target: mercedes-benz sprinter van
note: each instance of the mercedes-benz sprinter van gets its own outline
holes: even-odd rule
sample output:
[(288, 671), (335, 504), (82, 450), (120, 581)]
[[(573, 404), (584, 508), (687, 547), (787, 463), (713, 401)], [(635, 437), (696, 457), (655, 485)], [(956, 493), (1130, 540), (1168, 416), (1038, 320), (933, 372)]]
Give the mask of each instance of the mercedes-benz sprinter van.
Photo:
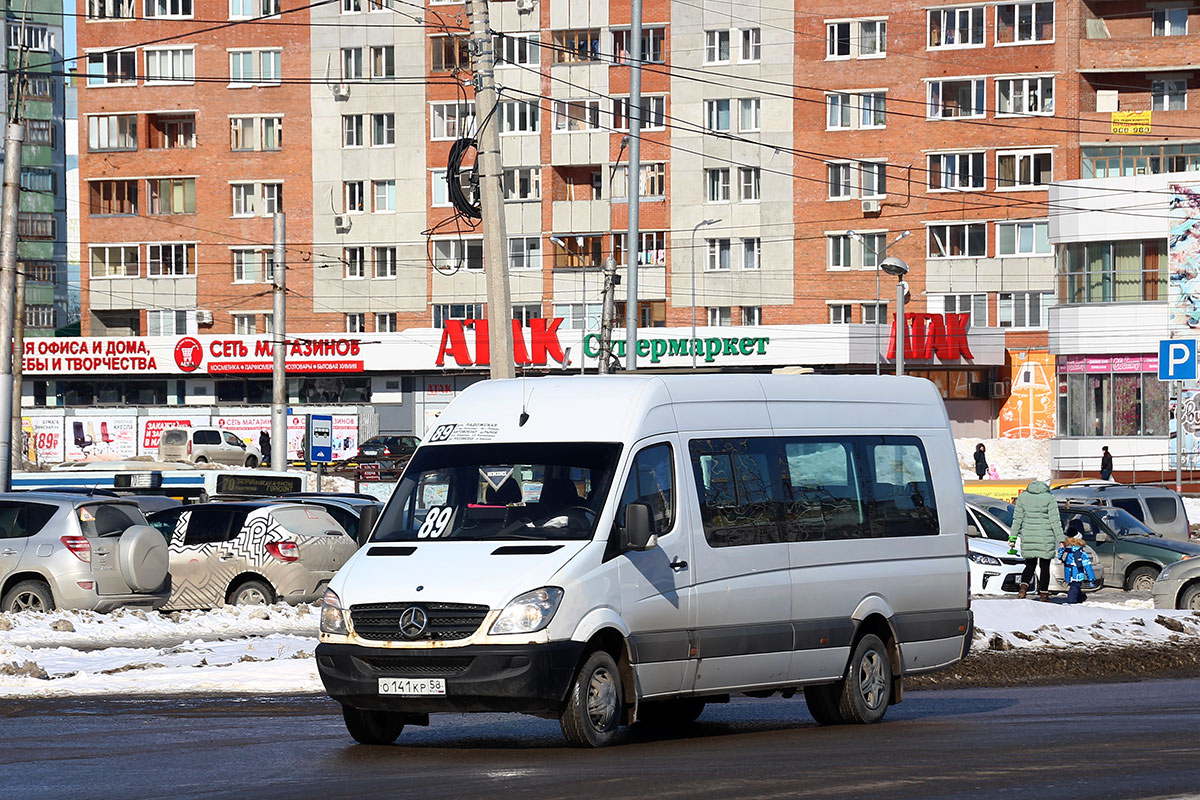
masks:
[(423, 725), (434, 712), (509, 711), (556, 717), (571, 745), (599, 746), (611, 743), (624, 723), (685, 724), (733, 693), (793, 695), (801, 689), (813, 716), (822, 724), (876, 722), (902, 697), (902, 676), (952, 665), (965, 655), (972, 637), (962, 484), (944, 404), (933, 384), (916, 378), (758, 375), (646, 376), (629, 375), (490, 381), (468, 387), (444, 412), (408, 464), (369, 541), (332, 580), (322, 608), (317, 663), (326, 690), (342, 704), (348, 731), (360, 743), (391, 743), (407, 724)]

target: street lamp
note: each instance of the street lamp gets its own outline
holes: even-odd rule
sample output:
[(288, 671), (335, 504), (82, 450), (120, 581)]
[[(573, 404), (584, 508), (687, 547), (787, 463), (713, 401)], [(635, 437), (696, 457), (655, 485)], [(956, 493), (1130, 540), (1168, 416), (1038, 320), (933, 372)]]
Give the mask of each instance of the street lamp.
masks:
[(876, 279), (875, 328), (875, 357), (876, 375), (881, 374), (880, 348), (881, 350), (879, 313), (880, 293), (879, 271), (878, 264), (880, 257), (885, 255), (888, 249), (907, 237), (911, 234), (911, 230), (905, 230), (894, 240), (890, 243), (886, 243), (882, 249), (878, 251), (868, 245), (860, 233), (853, 231), (846, 231), (848, 236), (861, 244), (866, 248), (870, 249), (875, 258), (876, 264)]
[(896, 257), (889, 257), (879, 264), (881, 270), (897, 277), (897, 310), (895, 318), (896, 336), (896, 375), (901, 377), (904, 373), (905, 342), (906, 334), (905, 311), (905, 296), (908, 288), (903, 278), (909, 271), (909, 267), (903, 260)]
[(689, 346), (692, 352), (692, 368), (695, 369), (697, 365), (695, 346), (696, 334), (696, 297), (695, 244), (696, 234), (699, 228), (716, 224), (720, 222), (720, 218), (714, 219), (703, 219), (694, 226), (691, 235), (691, 342)]

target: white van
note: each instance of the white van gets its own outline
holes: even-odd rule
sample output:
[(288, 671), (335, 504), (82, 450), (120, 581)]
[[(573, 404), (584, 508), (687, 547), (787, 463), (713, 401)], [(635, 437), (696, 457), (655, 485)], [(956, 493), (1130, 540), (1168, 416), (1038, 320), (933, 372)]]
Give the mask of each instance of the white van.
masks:
[(571, 745), (608, 745), (622, 723), (691, 723), (709, 702), (726, 702), (731, 693), (792, 696), (799, 688), (820, 724), (876, 722), (901, 698), (902, 676), (949, 666), (964, 657), (972, 637), (962, 485), (946, 412), (934, 385), (916, 378), (827, 376), (708, 375), (574, 377), (482, 382), (467, 389), (446, 409), (405, 470), (370, 539), (335, 576), (322, 606), (317, 665), (327, 692), (342, 704), (348, 732), (360, 743), (391, 743), (407, 724), (424, 725), (433, 712), (510, 711), (557, 717)]

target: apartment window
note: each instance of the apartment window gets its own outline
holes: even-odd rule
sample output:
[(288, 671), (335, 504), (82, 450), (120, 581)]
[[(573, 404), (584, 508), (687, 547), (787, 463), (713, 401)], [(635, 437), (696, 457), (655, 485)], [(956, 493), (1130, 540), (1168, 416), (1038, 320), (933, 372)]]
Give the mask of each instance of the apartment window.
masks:
[(930, 190), (964, 190), (983, 189), (985, 185), (985, 152), (973, 152), (971, 153), (954, 153), (932, 154), (929, 157), (928, 185)]
[(888, 317), (887, 312), (888, 304), (879, 302), (867, 304), (861, 304), (861, 310), (862, 320), (864, 324), (886, 324)]
[(262, 117), (260, 120), (261, 131), (260, 144), (262, 150), (267, 151), (282, 150), (282, 127), (283, 121), (281, 117)]
[(575, 29), (556, 31), (552, 32), (552, 41), (554, 45), (554, 63), (579, 63), (599, 61), (601, 56), (600, 43), (600, 29)]
[(887, 24), (885, 20), (846, 20), (826, 22), (827, 36), (827, 59), (871, 58), (886, 56), (886, 28)]
[(474, 135), (476, 123), (473, 103), (431, 103), (431, 140), (452, 140)]
[(552, 267), (556, 269), (596, 268), (602, 266), (605, 252), (605, 235), (576, 235), (564, 234), (551, 239), (558, 239), (552, 251)]
[(366, 278), (365, 254), (365, 247), (361, 246), (343, 247), (343, 261), (346, 279), (362, 279)]
[(397, 332), (397, 315), (394, 313), (375, 313), (375, 328), (376, 332)]
[(758, 270), (761, 266), (761, 239), (756, 237), (754, 238), (741, 238), (741, 269), (746, 270)]
[(357, 13), (362, 11), (362, 0), (341, 0), (341, 13)]
[(761, 198), (761, 171), (759, 167), (739, 168), (739, 200), (742, 202), (758, 202)]
[(982, 258), (987, 256), (987, 242), (986, 223), (950, 223), (930, 225), (928, 229), (928, 258)]
[(541, 268), (541, 237), (533, 237), (512, 237), (508, 238), (509, 266), (510, 270), (529, 270)]
[(829, 324), (851, 324), (853, 320), (852, 317), (852, 304), (832, 303), (828, 305), (829, 313)]
[(730, 168), (725, 168), (705, 169), (706, 181), (706, 202), (728, 202), (730, 198)]
[(851, 175), (852, 171), (852, 164), (848, 162), (827, 163), (828, 198), (832, 200), (849, 198), (853, 196)]
[(1048, 321), (1048, 310), (1053, 301), (1053, 292), (1001, 292), (998, 296), (998, 323), (1000, 327), (1027, 328), (1045, 328)]
[(90, 53), (87, 57), (87, 86), (92, 87), (135, 84), (137, 80), (136, 55), (135, 51), (120, 51), (116, 52)]
[(828, 248), (828, 269), (849, 269), (853, 267), (852, 254), (852, 238), (847, 234), (837, 234), (827, 236)]
[(503, 193), (505, 202), (522, 202), (537, 201), (541, 199), (541, 169), (537, 167), (523, 167), (523, 168), (504, 169), (502, 180)]
[[(661, 163), (641, 164), (639, 175), (639, 199), (664, 197), (666, 193), (666, 163)], [(613, 169), (613, 175), (611, 196), (613, 200), (626, 200), (628, 195), (628, 167), (622, 166)]]
[(371, 114), (372, 124), (372, 132), (371, 147), (395, 146), (395, 117), (394, 113)]
[(26, 127), (27, 144), (52, 146), (55, 146), (56, 139), (55, 132), (55, 122), (52, 120), (27, 120)]
[(599, 130), (600, 126), (601, 100), (595, 98), (574, 100), (554, 100), (554, 131), (577, 132)]
[(952, 80), (934, 80), (928, 82), (928, 104), (927, 117), (932, 118), (965, 118), (982, 117), (986, 115), (985, 98), (985, 80), (981, 78)]
[(276, 182), (267, 182), (262, 184), (262, 189), (261, 193), (262, 201), (262, 213), (266, 216), (270, 216), (274, 214), (283, 212), (283, 184)]
[(727, 238), (706, 239), (706, 259), (705, 270), (710, 271), (729, 271), (731, 267), (731, 240)]
[(1054, 40), (1054, 4), (1052, 0), (1043, 0), (1036, 2), (999, 3), (996, 7), (996, 44), (1023, 44), (1041, 42), (1049, 42)]
[(757, 62), (761, 60), (761, 28), (748, 28), (741, 30), (741, 39), (740, 62)]
[(531, 304), (514, 304), (512, 307), (512, 319), (518, 322), (523, 326), (528, 327), (531, 320), (544, 318), (540, 302)]
[(576, 330), (599, 330), (602, 316), (602, 303), (558, 303), (553, 306), (553, 317), (563, 319), (562, 328)]
[(431, 182), (431, 189), (430, 194), (432, 207), (447, 207), (451, 205), (446, 174), (446, 170), (435, 170), (430, 172)]
[(364, 181), (344, 181), (344, 211), (347, 213), (363, 213), (365, 210), (365, 205)]
[(232, 217), (249, 217), (256, 215), (256, 204), (257, 192), (255, 183), (236, 183), (231, 185), (232, 195)]
[(726, 64), (730, 62), (730, 30), (710, 30), (705, 32), (705, 64)]
[(371, 79), (376, 80), (392, 79), (395, 75), (395, 50), (393, 45), (375, 46), (370, 48), (371, 56)]
[(347, 333), (362, 333), (366, 332), (365, 319), (365, 314), (361, 313), (349, 313), (345, 315), (345, 321), (346, 325), (345, 329)]
[[(666, 266), (666, 231), (641, 231), (639, 238), (640, 244), (637, 256), (637, 263), (642, 266)], [(612, 255), (615, 262), (618, 266), (625, 266), (628, 259), (626, 249), (627, 233), (612, 234)]]
[(374, 278), (395, 278), (397, 274), (397, 248), (393, 246), (377, 246), (372, 248), (374, 271)]
[(431, 46), (431, 72), (448, 72), (456, 70), (469, 68), (470, 60), (467, 37), (463, 36), (436, 36), (430, 38)]
[(195, 78), (193, 49), (189, 48), (174, 48), (170, 49), (145, 49), (146, 69), (146, 74), (145, 78), (147, 83), (193, 83)]
[(93, 278), (135, 278), (141, 274), (138, 257), (138, 247), (135, 243), (124, 245), (110, 245), (90, 248), (90, 259)]
[(538, 34), (501, 34), (494, 38), (494, 50), (497, 66), (515, 65), (526, 66), (537, 66), (540, 62), (540, 48)]
[(101, 180), (89, 182), (89, 214), (94, 216), (103, 215), (137, 215), (138, 180)]
[(726, 132), (730, 130), (730, 100), (726, 99), (704, 100), (704, 107), (706, 126), (710, 131)]
[(475, 320), (484, 318), (484, 304), (476, 303), (468, 303), (464, 304), (434, 304), (433, 309), (433, 328), (445, 328), (445, 322), (451, 320)]
[(951, 294), (942, 296), (943, 309), (945, 313), (969, 314), (969, 325), (973, 327), (986, 327), (988, 323), (987, 295), (983, 293), (976, 294)]
[(499, 110), (500, 128), (501, 133), (517, 134), (530, 133), (537, 133), (539, 129), (539, 106), (537, 102), (531, 101), (501, 101)]
[(996, 251), (997, 256), (1038, 256), (1049, 255), (1053, 252), (1048, 239), (1048, 221), (1021, 221), (1020, 222), (996, 223), (997, 246)]
[(195, 178), (162, 178), (148, 180), (148, 214), (156, 215), (193, 214), (196, 210)]
[(182, 309), (165, 309), (147, 311), (147, 336), (172, 336), (196, 333), (195, 312)]
[(732, 320), (731, 307), (725, 306), (718, 307), (707, 307), (707, 325), (713, 327), (726, 327), (732, 325)]
[(761, 306), (741, 306), (741, 324), (744, 326), (757, 326), (762, 324), (762, 311)]
[(1152, 9), (1152, 36), (1179, 36), (1186, 35), (1189, 10), (1187, 6), (1172, 6)]
[[(36, 167), (22, 167), (20, 172), (19, 181), (20, 188), (25, 191), (44, 193), (55, 193), (54, 171), (48, 168)], [(136, 180), (133, 184), (136, 188)]]
[(1039, 188), (1048, 185), (1052, 179), (1052, 153), (1048, 151), (1018, 151), (1020, 152), (997, 153), (997, 172), (996, 177), (998, 189), (1020, 189)]
[(396, 180), (378, 180), (372, 181), (373, 191), (373, 213), (392, 212), (396, 211)]
[(233, 314), (234, 331), (236, 335), (255, 335), (257, 332), (256, 318), (254, 314)]
[(111, 151), (128, 151), (137, 149), (137, 114), (126, 115), (96, 115), (88, 117), (89, 152)]
[(109, 19), (133, 19), (135, 15), (135, 5), (134, 0), (88, 0), (86, 14), (88, 20)]
[(281, 61), (281, 50), (261, 50), (259, 54), (259, 84), (279, 84), (282, 78)]
[[(643, 27), (642, 35), (641, 59), (643, 63), (665, 63), (665, 28), (659, 27)], [(620, 64), (627, 63), (630, 56), (631, 41), (629, 29), (612, 30), (612, 53), (613, 63)]]
[(985, 6), (978, 6), (942, 8), (928, 10), (928, 48), (956, 48), (982, 46), (984, 42), (984, 18)]
[(364, 77), (364, 59), (363, 48), (359, 47), (353, 48), (341, 48), (342, 62), (342, 81), (350, 80), (361, 79)]
[(195, 116), (191, 114), (187, 115), (175, 116), (153, 114), (148, 116), (148, 143), (150, 149), (175, 149), (179, 148), (190, 149), (196, 147), (196, 137)]
[(1165, 79), (1151, 81), (1151, 90), (1152, 110), (1156, 111), (1179, 110), (1187, 110), (1187, 81), (1183, 79)]
[(20, 262), (19, 267), (27, 276), (27, 280), (32, 282), (51, 283), (55, 282), (55, 264), (44, 262)]
[(457, 238), (433, 240), (433, 253), (435, 265), (448, 270), (465, 269), (471, 271), (481, 271), (484, 267), (482, 239), (466, 239)]
[(229, 9), (229, 19), (239, 19), (280, 15), (280, 0), (230, 0)]
[(161, 244), (147, 244), (147, 277), (178, 277), (196, 275), (195, 244), (163, 243)]
[(192, 0), (145, 0), (145, 18), (188, 18), (193, 15)]
[(8, 49), (13, 50), (23, 49), (31, 51), (48, 52), (54, 47), (54, 36), (47, 27), (28, 23), (23, 25), (19, 22), (9, 21), (8, 26)]
[[(666, 98), (662, 96), (642, 96), (642, 111), (639, 128), (643, 131), (660, 130), (665, 128), (665, 112)], [(629, 119), (629, 97), (614, 97), (613, 102), (613, 111), (614, 129), (620, 131), (628, 131), (630, 126)]]
[(18, 239), (55, 239), (55, 216), (51, 213), (18, 211), (17, 233)]
[(55, 322), (54, 307), (51, 305), (25, 305), (24, 323), (26, 327), (33, 328), (51, 328), (55, 327)]
[(826, 94), (827, 114), (827, 128), (834, 129), (882, 128), (886, 126), (886, 93), (881, 91), (854, 93), (838, 92)]
[(997, 96), (997, 114), (1002, 115), (1054, 115), (1054, 79), (1050, 77), (1026, 77), (1022, 78), (996, 78)]
[(237, 283), (257, 283), (273, 281), (273, 251), (258, 249), (236, 249), (231, 251), (233, 270), (233, 280)]
[(758, 132), (761, 128), (761, 98), (739, 98), (739, 132)]

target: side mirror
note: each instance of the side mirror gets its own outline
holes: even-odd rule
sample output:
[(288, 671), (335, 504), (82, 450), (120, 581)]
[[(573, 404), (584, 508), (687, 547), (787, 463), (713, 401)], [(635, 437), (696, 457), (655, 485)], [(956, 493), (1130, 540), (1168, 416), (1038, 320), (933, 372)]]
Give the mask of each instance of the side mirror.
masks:
[(360, 547), (366, 544), (379, 517), (379, 508), (373, 505), (362, 507), (358, 521), (357, 540)]
[(974, 538), (979, 538), (981, 535), (980, 530), (974, 525), (968, 525), (966, 536)]
[(1096, 533), (1094, 537), (1094, 541), (1098, 544), (1105, 543), (1109, 541), (1109, 537), (1107, 533), (1101, 531)]
[(657, 546), (657, 539), (653, 532), (651, 511), (649, 505), (642, 503), (632, 503), (625, 507), (625, 526), (619, 529), (621, 551), (645, 551)]

